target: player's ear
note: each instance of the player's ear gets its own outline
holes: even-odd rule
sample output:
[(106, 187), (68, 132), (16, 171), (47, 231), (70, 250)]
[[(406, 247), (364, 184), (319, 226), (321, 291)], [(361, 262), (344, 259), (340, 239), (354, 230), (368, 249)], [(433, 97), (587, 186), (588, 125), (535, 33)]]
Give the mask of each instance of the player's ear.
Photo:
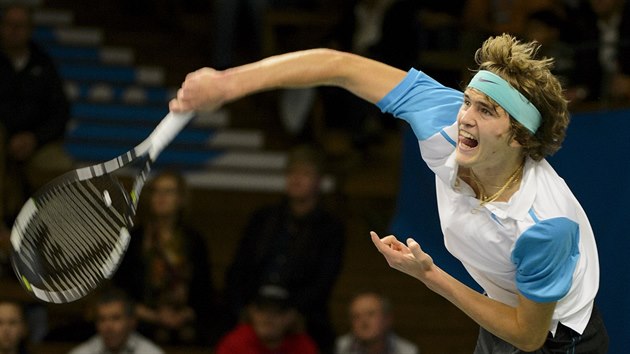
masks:
[(512, 137), (509, 146), (515, 148), (521, 148), (523, 147), (521, 143), (517, 141), (518, 140), (514, 137)]

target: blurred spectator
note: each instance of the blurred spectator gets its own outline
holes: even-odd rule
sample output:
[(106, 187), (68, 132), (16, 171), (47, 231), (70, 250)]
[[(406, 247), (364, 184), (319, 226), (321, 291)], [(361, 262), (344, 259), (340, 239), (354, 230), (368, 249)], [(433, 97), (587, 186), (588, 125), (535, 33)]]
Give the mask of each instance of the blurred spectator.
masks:
[(570, 84), (570, 80), (573, 76), (574, 64), (572, 46), (564, 39), (567, 32), (567, 24), (565, 18), (559, 15), (554, 11), (546, 9), (533, 12), (527, 16), (524, 29), (524, 36), (526, 40), (531, 41), (535, 40), (541, 44), (539, 55), (543, 57), (554, 58), (554, 64), (553, 72), (566, 88)]
[(301, 328), (299, 321), (300, 316), (295, 308), (290, 295), (286, 289), (273, 285), (267, 285), (260, 288), (257, 295), (247, 307), (244, 321), (238, 325), (221, 339), (216, 349), (216, 354), (313, 354), (318, 353), (316, 344)]
[[(462, 53), (473, 53), (488, 36), (494, 36), (506, 33), (519, 37), (523, 37), (528, 16), (535, 12), (543, 10), (554, 12), (558, 16), (567, 17), (567, 2), (573, 0), (465, 0), (461, 17), (462, 23), (462, 30), (460, 42), (460, 49)], [(475, 67), (474, 56), (467, 56), (468, 60), (467, 67)]]
[(95, 308), (95, 322), (97, 334), (85, 342), (72, 349), (68, 354), (93, 354), (97, 353), (112, 354), (162, 354), (165, 352), (155, 344), (135, 331), (137, 322), (135, 314), (135, 308), (131, 300), (122, 291), (113, 289), (106, 289), (98, 298)]
[(26, 344), (27, 334), (27, 327), (25, 319), (25, 315), (23, 309), (19, 303), (12, 301), (8, 301), (0, 300), (0, 353), (5, 354), (27, 354), (28, 352)]
[(536, 11), (543, 10), (548, 10), (553, 11), (560, 15), (565, 15), (566, 5), (564, 0), (466, 0), (462, 16), (462, 20), (464, 25), (467, 30), (480, 33), (481, 39), (490, 35), (499, 35), (505, 33), (520, 36), (523, 34), (527, 16)]
[[(213, 0), (213, 31), (212, 46), (213, 50), (210, 63), (214, 68), (223, 69), (240, 63), (236, 55), (237, 51), (247, 49), (256, 57), (262, 56), (262, 44), (265, 16), (269, 9), (282, 8), (314, 9), (318, 4), (318, 0)], [(240, 40), (239, 34), (243, 35), (246, 28), (247, 38)], [(250, 60), (245, 58), (245, 62)]]
[[(451, 1), (446, 4), (432, 1), (412, 0), (353, 0), (345, 3), (340, 21), (329, 36), (327, 46), (340, 50), (354, 53), (381, 61), (406, 71), (413, 67), (418, 67), (447, 85), (459, 88), (461, 68), (452, 69), (442, 62), (437, 65), (425, 65), (419, 61), (424, 53), (435, 51), (453, 51), (458, 48), (461, 11), (464, 0)], [(384, 130), (397, 130), (398, 123), (372, 105), (340, 88), (332, 87), (318, 87), (322, 101), (324, 123), (326, 130), (322, 138), (323, 144), (331, 155), (344, 155), (350, 147), (353, 152), (362, 154), (366, 152), (367, 147), (382, 139)], [(340, 146), (337, 151), (333, 147)]]
[(129, 248), (113, 280), (116, 285), (126, 290), (137, 303), (137, 310), (139, 322), (139, 332), (163, 345), (190, 344), (204, 344), (211, 336), (210, 318), (215, 308), (215, 296), (209, 260), (209, 250), (203, 235), (186, 224), (184, 217), (184, 211), (186, 204), (187, 186), (183, 176), (174, 171), (166, 171), (158, 174), (147, 184), (139, 215), (138, 226), (132, 230)]
[(382, 39), (383, 22), (385, 15), (393, 3), (400, 0), (353, 0), (345, 2), (342, 11), (341, 19), (330, 35), (330, 46), (336, 49), (348, 51), (365, 56), (372, 57), (376, 57), (375, 47)]
[[(12, 276), (12, 269), (10, 263), (11, 246), (10, 241), (10, 230), (0, 218), (0, 279), (4, 279), (5, 277)], [(0, 210), (3, 202), (0, 198)], [(2, 178), (0, 176), (0, 183), (2, 182)]]
[(443, 80), (446, 85), (459, 85), (459, 77), (455, 76), (457, 83), (453, 83), (453, 75), (446, 70), (435, 67), (428, 68), (420, 61), (423, 53), (433, 51), (452, 51), (458, 49), (462, 11), (466, 0), (452, 0), (448, 2), (444, 2), (409, 0), (396, 0), (390, 7), (384, 17), (382, 27), (382, 38), (375, 49), (378, 54), (376, 59), (406, 71), (413, 67), (429, 70), (430, 74), (437, 79)]
[[(285, 9), (314, 10), (320, 6), (321, 0), (213, 0), (212, 18), (210, 65), (215, 68), (224, 69), (238, 64), (242, 64), (269, 53), (264, 53), (264, 37), (266, 16), (270, 10)], [(313, 105), (316, 97), (314, 89), (304, 88), (306, 89), (282, 90), (277, 103), (280, 121), (285, 131), (294, 138), (300, 135), (313, 110)]]
[[(315, 140), (319, 142), (332, 157), (351, 157), (350, 153), (362, 153), (369, 142), (374, 142), (382, 130), (382, 123), (392, 121), (383, 119), (380, 110), (344, 90), (334, 87), (321, 87), (316, 89), (321, 99), (323, 111), (323, 132), (313, 131)], [(341, 19), (328, 36), (326, 46), (341, 50), (355, 53), (376, 59), (381, 56), (379, 48), (383, 35), (383, 23), (385, 15), (396, 0), (353, 0), (345, 3), (342, 9)], [(415, 32), (407, 32), (408, 38), (413, 37)], [(403, 53), (398, 54), (403, 57)], [(414, 42), (410, 40), (405, 42)]]
[(317, 150), (308, 146), (299, 146), (290, 153), (286, 171), (286, 187), (285, 196), (281, 202), (261, 208), (253, 213), (246, 227), (226, 276), (225, 297), (232, 312), (232, 323), (236, 321), (245, 307), (254, 297), (259, 288), (265, 284), (274, 284), (287, 288), (295, 302), (296, 308), (305, 318), (307, 331), (324, 353), (328, 353), (334, 342), (335, 334), (329, 318), (329, 299), (336, 280), (339, 274), (344, 256), (345, 236), (344, 225), (339, 218), (324, 207), (321, 198), (321, 185), (323, 174), (323, 155)]
[(62, 83), (52, 59), (37, 45), (31, 39), (33, 23), (31, 11), (27, 6), (11, 4), (0, 11), (0, 92), (0, 171), (0, 194), (2, 206), (0, 213), (7, 227), (9, 227), (26, 198), (52, 175), (72, 168), (72, 162), (64, 152), (61, 145), (69, 115), (69, 104), (63, 90)]
[(573, 45), (575, 49), (575, 74), (573, 80), (574, 85), (570, 93), (570, 99), (574, 101), (598, 101), (604, 104), (612, 102), (627, 102), (630, 98), (630, 2), (625, 0), (590, 0), (584, 2), (571, 16)]
[(391, 311), (391, 304), (388, 299), (374, 292), (363, 292), (355, 296), (351, 301), (349, 307), (349, 315), (351, 326), (351, 331), (337, 339), (335, 354), (415, 354), (419, 353), (417, 346), (409, 341), (398, 336), (393, 330), (393, 315)]
[[(166, 28), (170, 31), (174, 31), (181, 30), (185, 24), (187, 14), (196, 13), (207, 13), (211, 4), (206, 0), (118, 0), (118, 5), (121, 12), (125, 15), (132, 15), (136, 20), (153, 21), (162, 28)], [(116, 25), (120, 26), (120, 22), (116, 22)]]

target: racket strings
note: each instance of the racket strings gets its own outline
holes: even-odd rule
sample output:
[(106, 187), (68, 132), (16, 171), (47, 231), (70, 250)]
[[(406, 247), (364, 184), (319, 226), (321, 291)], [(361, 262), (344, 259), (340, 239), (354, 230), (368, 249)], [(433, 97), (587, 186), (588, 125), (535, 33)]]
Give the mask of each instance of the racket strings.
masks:
[(30, 224), (25, 228), (26, 232), (32, 234), (25, 237), (21, 256), (34, 275), (39, 273), (41, 282), (44, 288), (54, 292), (64, 293), (64, 296), (81, 296), (111, 274), (125, 250), (127, 240), (120, 240), (120, 229), (125, 226), (125, 217), (115, 206), (126, 205), (125, 201), (116, 195), (112, 195), (112, 208), (103, 208), (103, 191), (116, 191), (115, 186), (107, 180), (97, 178), (93, 181), (84, 181), (49, 190), (38, 199), (38, 217), (31, 220)]

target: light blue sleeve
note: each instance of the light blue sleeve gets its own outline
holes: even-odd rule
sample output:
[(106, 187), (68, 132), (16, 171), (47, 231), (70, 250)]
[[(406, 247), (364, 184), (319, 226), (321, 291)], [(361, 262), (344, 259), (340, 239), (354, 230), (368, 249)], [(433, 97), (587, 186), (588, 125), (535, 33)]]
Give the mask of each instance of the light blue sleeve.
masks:
[(530, 300), (538, 302), (550, 302), (559, 300), (567, 294), (571, 287), (573, 274), (579, 257), (579, 224), (565, 217), (560, 217), (540, 221), (524, 232), (519, 238), (512, 253), (512, 261), (516, 266), (516, 284), (519, 291)]
[(436, 134), (446, 127), (451, 125), (456, 121), (457, 115), (463, 101), (463, 93), (457, 90), (443, 86), (429, 76), (415, 69), (411, 69), (403, 80), (390, 92), (376, 104), (384, 112), (389, 113), (408, 122), (412, 128), (419, 141), (423, 141)]

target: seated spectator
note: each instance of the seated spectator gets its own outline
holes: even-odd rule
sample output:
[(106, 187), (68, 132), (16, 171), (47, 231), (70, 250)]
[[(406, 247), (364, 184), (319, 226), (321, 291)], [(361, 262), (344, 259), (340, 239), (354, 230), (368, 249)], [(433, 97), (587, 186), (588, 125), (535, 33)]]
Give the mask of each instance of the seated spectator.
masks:
[(533, 12), (526, 17), (524, 28), (524, 35), (525, 39), (531, 41), (536, 40), (541, 46), (539, 55), (544, 57), (553, 58), (554, 62), (553, 72), (565, 86), (569, 86), (573, 74), (574, 66), (573, 51), (570, 44), (564, 38), (567, 28), (566, 20), (556, 12), (548, 9)]
[[(339, 21), (327, 38), (326, 47), (362, 55), (388, 64), (406, 71), (413, 67), (420, 67), (434, 78), (444, 84), (456, 88), (460, 88), (462, 68), (454, 68), (446, 62), (428, 65), (420, 61), (423, 54), (434, 52), (455, 52), (459, 45), (459, 41), (461, 9), (465, 0), (451, 0), (447, 2), (440, 2), (416, 0), (352, 0), (346, 2)], [(324, 131), (316, 137), (333, 157), (369, 157), (369, 147), (381, 141), (387, 131), (397, 131), (399, 126), (398, 122), (372, 105), (343, 89), (332, 86), (317, 87), (321, 103)]]
[[(10, 230), (0, 218), (0, 279), (4, 279), (9, 277), (13, 277), (13, 271), (10, 262), (11, 247), (10, 240)], [(0, 176), (0, 184), (2, 180)]]
[(182, 174), (171, 171), (165, 171), (157, 175), (147, 183), (139, 209), (138, 225), (131, 232), (131, 241), (127, 252), (113, 279), (115, 285), (126, 290), (136, 302), (139, 322), (138, 331), (162, 345), (193, 344), (202, 344), (211, 336), (209, 323), (210, 315), (214, 308), (214, 289), (210, 271), (209, 252), (204, 236), (186, 223), (184, 216), (186, 204), (187, 186)]
[(32, 11), (24, 5), (11, 4), (0, 11), (0, 90), (0, 183), (0, 216), (5, 225), (0, 228), (9, 228), (14, 218), (24, 202), (31, 194), (51, 177), (72, 168), (72, 161), (64, 152), (61, 144), (69, 117), (69, 107), (56, 66), (48, 54), (32, 41)]
[(0, 354), (27, 354), (28, 352), (26, 344), (27, 332), (27, 328), (24, 311), (19, 303), (12, 301), (6, 301), (0, 300)]
[[(378, 109), (344, 90), (331, 86), (316, 88), (321, 102), (323, 123), (324, 127), (318, 131), (313, 131), (314, 140), (320, 142), (328, 154), (336, 158), (353, 158), (352, 154), (360, 156), (366, 153), (367, 143), (377, 141), (381, 136), (383, 125), (392, 120), (383, 119), (383, 115)], [(326, 38), (326, 47), (347, 51), (373, 58), (379, 60), (384, 53), (380, 51), (380, 44), (384, 44), (383, 35), (383, 22), (393, 4), (402, 2), (398, 0), (352, 0), (344, 3), (339, 21)], [(414, 24), (405, 22), (406, 18), (396, 18), (393, 22), (406, 23), (400, 24), (399, 28), (405, 26), (406, 36), (405, 45), (401, 45), (396, 51), (399, 56), (407, 59), (407, 53), (414, 51), (414, 61), (417, 57), (417, 48), (409, 43), (418, 43), (415, 37), (416, 32), (408, 30), (414, 28)], [(404, 54), (397, 50), (403, 48), (407, 50)], [(392, 41), (391, 45), (396, 45), (401, 41)], [(416, 17), (410, 13), (409, 17)], [(288, 118), (294, 122), (293, 117)]]
[(630, 1), (622, 0), (591, 0), (584, 2), (571, 16), (571, 36), (574, 40), (573, 45), (575, 49), (575, 62), (576, 66), (572, 85), (569, 89), (570, 99), (574, 101), (597, 102), (605, 104), (612, 103), (627, 103), (630, 99)]
[[(243, 61), (235, 54), (245, 49), (250, 49), (252, 57), (259, 57), (264, 54), (262, 50), (265, 15), (269, 9), (297, 8), (306, 10), (315, 8), (321, 0), (213, 0), (213, 9), (212, 45), (211, 65), (216, 68), (223, 69), (237, 64)], [(247, 28), (247, 36), (241, 39), (239, 35), (242, 28)]]
[(220, 341), (216, 349), (216, 354), (314, 354), (318, 352), (316, 345), (312, 339), (299, 328), (299, 315), (293, 304), (289, 293), (286, 289), (273, 285), (262, 286), (255, 299), (248, 305), (245, 320), (224, 336)]
[(499, 35), (503, 33), (507, 33), (519, 36), (523, 34), (525, 23), (528, 15), (536, 11), (543, 10), (548, 10), (553, 11), (560, 15), (564, 15), (567, 7), (564, 1), (552, 0), (520, 0), (504, 1), (482, 0), (466, 0), (462, 14), (462, 20), (464, 25), (467, 30), (480, 32), (482, 37), (490, 35)]
[(349, 314), (351, 326), (351, 332), (338, 338), (336, 344), (336, 354), (417, 354), (419, 351), (416, 345), (398, 336), (393, 330), (393, 324), (394, 320), (391, 310), (391, 304), (388, 299), (374, 292), (364, 292), (355, 296), (351, 301), (349, 308)]
[(135, 308), (132, 302), (123, 291), (112, 289), (106, 289), (98, 298), (95, 308), (95, 322), (97, 334), (85, 342), (72, 349), (68, 354), (93, 354), (97, 353), (110, 354), (164, 354), (163, 350), (146, 338), (136, 332), (136, 328), (137, 320), (135, 314)]
[[(528, 16), (533, 13), (541, 10), (550, 11), (561, 17), (567, 16), (568, 7), (565, 0), (466, 0), (461, 13), (462, 28), (460, 42), (460, 52), (465, 53), (473, 53), (488, 36), (496, 36), (506, 33), (519, 37), (523, 37)], [(475, 67), (474, 57), (466, 54), (467, 68)], [(465, 77), (464, 81), (468, 81), (470, 77)]]
[(280, 202), (260, 208), (253, 213), (246, 227), (226, 276), (225, 296), (234, 323), (262, 285), (272, 283), (286, 288), (294, 298), (296, 308), (305, 319), (307, 332), (316, 342), (322, 353), (328, 353), (333, 347), (335, 335), (329, 316), (329, 301), (332, 290), (340, 271), (344, 255), (345, 235), (343, 222), (324, 206), (321, 197), (321, 184), (323, 173), (323, 158), (319, 151), (309, 146), (299, 146), (290, 153), (286, 171), (286, 187), (285, 196)]

